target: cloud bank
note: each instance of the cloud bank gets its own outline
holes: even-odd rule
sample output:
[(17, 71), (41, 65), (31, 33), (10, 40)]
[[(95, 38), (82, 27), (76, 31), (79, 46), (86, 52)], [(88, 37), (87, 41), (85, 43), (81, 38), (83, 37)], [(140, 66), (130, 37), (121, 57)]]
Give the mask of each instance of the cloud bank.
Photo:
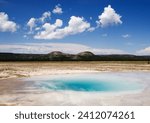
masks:
[(60, 51), (66, 53), (70, 53), (74, 54), (85, 51), (90, 51), (94, 53), (95, 54), (123, 54), (127, 53), (123, 51), (118, 49), (108, 49), (94, 48), (84, 45), (80, 44), (68, 43), (25, 43), (23, 44), (1, 44), (0, 47), (0, 52), (4, 52), (21, 53), (32, 53), (34, 54), (39, 53), (44, 54), (49, 53), (53, 51)]
[(150, 55), (150, 47), (146, 47), (146, 48), (140, 50), (136, 52), (138, 55)]

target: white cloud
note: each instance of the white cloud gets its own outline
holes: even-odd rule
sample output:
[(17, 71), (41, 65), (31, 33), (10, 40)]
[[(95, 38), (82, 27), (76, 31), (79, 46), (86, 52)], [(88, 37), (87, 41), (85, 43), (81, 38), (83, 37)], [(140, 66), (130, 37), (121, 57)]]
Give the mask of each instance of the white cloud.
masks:
[(34, 37), (36, 39), (53, 39), (54, 38), (55, 40), (55, 35), (54, 34), (56, 30), (57, 29), (63, 25), (63, 21), (59, 19), (58, 18), (54, 24), (46, 23), (42, 26), (42, 29), (44, 29), (44, 31), (41, 31), (37, 33)]
[(116, 11), (110, 6), (112, 5), (107, 5), (109, 6), (104, 8), (104, 12), (100, 15), (99, 16), (98, 18), (100, 19), (97, 21), (96, 21), (98, 25), (102, 27), (106, 27), (112, 25), (122, 24), (121, 17), (120, 15), (116, 13)]
[(3, 12), (0, 12), (0, 32), (15, 32), (19, 26), (14, 22), (9, 20), (9, 18), (7, 14)]
[(41, 28), (40, 27), (36, 27), (35, 30), (36, 31), (40, 30)]
[(125, 52), (121, 50), (115, 49), (108, 49), (94, 48), (84, 45), (80, 44), (68, 43), (25, 43), (23, 44), (1, 44), (0, 47), (0, 52), (5, 52), (22, 53), (39, 53), (44, 54), (54, 51), (60, 51), (66, 53), (74, 54), (85, 51), (90, 51), (94, 53), (95, 54), (125, 54)]
[(73, 35), (84, 32), (84, 31), (88, 31), (89, 28), (90, 30), (90, 23), (86, 22), (83, 17), (81, 17), (71, 16), (69, 22), (68, 21), (68, 26), (67, 26), (63, 28), (59, 28), (61, 27), (63, 23), (62, 24), (62, 20), (58, 19), (56, 20), (55, 24), (46, 23), (46, 26), (45, 24), (41, 27), (45, 30), (43, 31), (41, 31), (37, 33), (34, 37), (36, 39), (60, 39), (70, 35)]
[[(87, 31), (92, 32), (96, 30), (99, 27), (92, 27), (89, 22), (85, 21), (85, 20), (83, 17), (71, 16), (67, 26), (64, 27), (63, 25), (63, 21), (59, 19), (58, 18), (54, 24), (52, 24), (46, 21), (47, 18), (50, 18), (51, 14), (52, 13), (48, 11), (48, 12), (43, 13), (42, 17), (38, 18), (39, 19), (31, 18), (29, 21), (27, 25), (30, 27), (30, 32), (33, 30), (34, 33), (28, 33), (30, 34), (34, 34), (34, 39), (43, 39), (48, 40), (57, 39), (61, 39), (67, 36), (72, 35), (78, 34)], [(121, 16), (117, 14), (113, 8), (112, 9), (110, 5), (109, 6), (104, 8), (104, 12), (99, 16), (99, 21), (97, 21), (98, 25), (102, 27), (105, 27), (111, 25), (120, 24), (123, 22), (119, 19), (121, 19)], [(54, 11), (53, 9), (53, 13), (57, 13), (58, 14), (63, 13), (62, 9), (60, 4), (58, 4), (57, 6), (56, 4)], [(92, 17), (89, 18), (92, 20)], [(107, 35), (103, 36), (106, 37), (106, 36)], [(33, 29), (34, 27), (34, 31)], [(33, 20), (34, 19), (36, 20)], [(36, 26), (37, 25), (39, 26)]]
[(128, 54), (122, 50), (116, 49), (92, 49), (89, 51), (91, 51), (96, 54)]
[(137, 54), (142, 55), (150, 55), (150, 47), (146, 47), (146, 48), (140, 50), (136, 52)]
[(43, 13), (41, 18), (38, 19), (42, 21), (40, 22), (44, 22), (46, 20), (44, 19), (50, 18), (51, 14), (52, 13), (48, 11)]
[(95, 30), (96, 28), (95, 27), (91, 27), (87, 30), (90, 32), (96, 31)]
[(57, 5), (56, 5), (52, 12), (55, 14), (62, 14), (63, 12), (61, 7), (60, 6), (62, 5), (59, 4)]
[(30, 32), (32, 32), (33, 28), (36, 27), (36, 19), (35, 18), (31, 18), (28, 22), (27, 25), (30, 29)]
[[(41, 28), (36, 26), (40, 23), (44, 23), (47, 18), (50, 18), (51, 14), (51, 12), (47, 11), (48, 12), (44, 12), (40, 18), (30, 18), (28, 22), (27, 21), (27, 25), (30, 29), (29, 34), (32, 34), (34, 32), (32, 31), (38, 30)], [(35, 29), (35, 30), (32, 29), (36, 28)]]
[(128, 34), (126, 34), (121, 36), (124, 38), (127, 38), (132, 37)]

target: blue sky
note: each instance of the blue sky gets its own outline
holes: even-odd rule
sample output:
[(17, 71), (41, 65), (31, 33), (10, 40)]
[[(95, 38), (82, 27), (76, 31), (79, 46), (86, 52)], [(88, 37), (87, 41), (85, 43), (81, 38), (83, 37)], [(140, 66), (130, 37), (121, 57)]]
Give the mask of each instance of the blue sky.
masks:
[(150, 55), (150, 0), (37, 0), (16, 0), (0, 0), (0, 52), (39, 53), (48, 53), (54, 50), (59, 50), (63, 52), (70, 53), (77, 53), (86, 50), (92, 51), (96, 54), (131, 54), (146, 55)]

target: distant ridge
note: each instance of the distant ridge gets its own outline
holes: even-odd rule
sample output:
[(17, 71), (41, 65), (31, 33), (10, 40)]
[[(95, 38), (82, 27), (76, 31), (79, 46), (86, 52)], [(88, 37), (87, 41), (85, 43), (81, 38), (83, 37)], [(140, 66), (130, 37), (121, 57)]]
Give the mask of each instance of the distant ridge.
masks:
[(53, 52), (46, 54), (29, 54), (13, 53), (0, 53), (0, 61), (150, 61), (150, 56), (140, 56), (124, 54), (122, 55), (118, 54), (108, 55), (96, 55), (91, 52), (87, 51), (76, 54), (68, 54), (58, 51), (53, 51)]
[(95, 55), (96, 54), (92, 54), (94, 53), (87, 51), (82, 52), (77, 54), (79, 56), (91, 57)]

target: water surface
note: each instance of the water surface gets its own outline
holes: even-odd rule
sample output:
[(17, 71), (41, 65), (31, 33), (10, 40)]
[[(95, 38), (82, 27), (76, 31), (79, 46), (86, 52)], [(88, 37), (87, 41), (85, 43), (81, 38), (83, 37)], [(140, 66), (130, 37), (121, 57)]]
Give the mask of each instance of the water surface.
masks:
[(76, 91), (93, 92), (117, 92), (130, 91), (134, 91), (139, 90), (143, 88), (143, 85), (140, 84), (138, 79), (135, 78), (135, 76), (132, 76), (125, 73), (86, 73), (84, 74), (70, 74), (58, 75), (54, 75), (44, 76), (36, 78), (32, 78), (33, 81), (37, 81), (36, 82), (35, 86), (44, 90), (55, 91)]

